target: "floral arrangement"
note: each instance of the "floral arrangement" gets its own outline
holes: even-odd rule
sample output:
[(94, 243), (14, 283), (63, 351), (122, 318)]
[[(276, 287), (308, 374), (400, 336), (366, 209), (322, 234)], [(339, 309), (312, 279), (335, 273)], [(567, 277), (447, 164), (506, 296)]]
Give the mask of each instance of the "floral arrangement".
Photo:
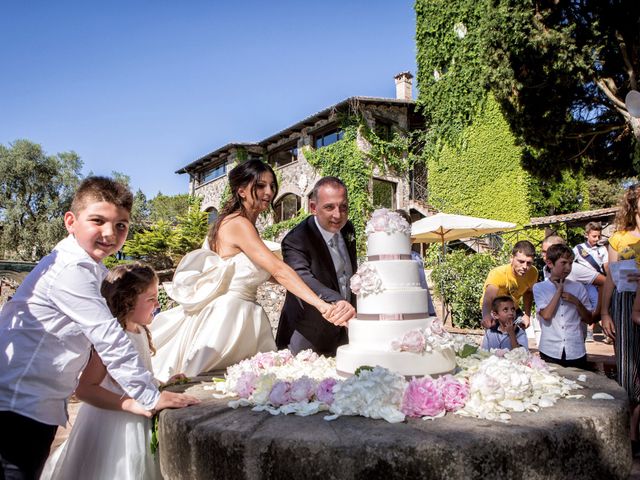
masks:
[(364, 262), (360, 266), (355, 274), (350, 278), (350, 287), (353, 293), (357, 295), (362, 294), (363, 296), (383, 292), (382, 281), (375, 267), (370, 262)]
[(407, 380), (402, 376), (381, 367), (362, 367), (351, 377), (344, 379), (335, 371), (335, 360), (316, 355), (308, 350), (293, 356), (288, 350), (262, 353), (229, 368), (225, 380), (214, 384), (220, 398), (232, 396), (240, 397), (229, 402), (230, 407), (252, 406), (254, 411), (266, 411), (272, 414), (310, 415), (323, 411), (328, 412), (325, 420), (332, 420), (344, 415), (359, 415), (394, 423), (403, 421), (407, 417), (438, 418), (449, 412), (472, 417), (508, 422), (511, 412), (534, 411), (551, 406), (560, 398), (582, 397), (570, 394), (571, 390), (581, 388), (576, 382), (564, 378), (550, 371), (546, 363), (522, 348), (509, 351), (478, 351), (463, 358), (457, 357), (459, 372), (455, 375), (444, 375), (435, 379), (428, 376)]
[(509, 412), (537, 411), (541, 408), (552, 406), (560, 398), (580, 398), (582, 395), (571, 395), (570, 390), (583, 388), (576, 383), (552, 372), (546, 363), (538, 357), (531, 355), (524, 347), (511, 350), (480, 351), (463, 359), (458, 358), (458, 365), (463, 368), (457, 376), (467, 381), (469, 386), (469, 396), (464, 406), (457, 413), (463, 415), (492, 420), (507, 421), (511, 418)]
[(411, 227), (407, 221), (402, 216), (395, 212), (384, 208), (374, 211), (369, 221), (367, 222), (365, 230), (367, 234), (378, 232), (385, 232), (389, 234), (394, 233), (403, 233), (409, 237), (411, 233)]
[(460, 381), (451, 375), (444, 375), (434, 380), (429, 375), (421, 378), (413, 378), (409, 383), (405, 391), (403, 401), (402, 410), (407, 416), (429, 418), (437, 418), (443, 416), (447, 412), (455, 412), (464, 406), (469, 394), (469, 389), (466, 382)]
[(391, 345), (391, 350), (400, 352), (405, 351), (420, 354), (428, 353), (434, 350), (444, 350), (450, 348), (454, 348), (456, 344), (454, 337), (445, 330), (440, 320), (435, 317), (429, 325), (423, 329), (416, 329), (406, 332), (403, 337), (392, 340)]

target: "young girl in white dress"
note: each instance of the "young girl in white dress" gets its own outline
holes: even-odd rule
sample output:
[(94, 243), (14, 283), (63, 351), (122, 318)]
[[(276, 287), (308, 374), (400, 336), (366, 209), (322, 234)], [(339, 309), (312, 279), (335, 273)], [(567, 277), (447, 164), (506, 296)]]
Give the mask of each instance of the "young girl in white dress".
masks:
[[(137, 402), (126, 396), (121, 388), (110, 376), (96, 353), (92, 352), (91, 357), (79, 380), (75, 395), (85, 403), (81, 407), (69, 437), (47, 461), (41, 479), (76, 479), (133, 480), (162, 478), (157, 457), (150, 452), (151, 428), (151, 413), (143, 409)], [(139, 353), (145, 366), (152, 372), (151, 353), (155, 352), (148, 327), (158, 306), (158, 278), (150, 267), (137, 263), (116, 266), (109, 272), (102, 285), (101, 291), (112, 313), (119, 321)], [(185, 376), (180, 374), (172, 377), (171, 381)]]

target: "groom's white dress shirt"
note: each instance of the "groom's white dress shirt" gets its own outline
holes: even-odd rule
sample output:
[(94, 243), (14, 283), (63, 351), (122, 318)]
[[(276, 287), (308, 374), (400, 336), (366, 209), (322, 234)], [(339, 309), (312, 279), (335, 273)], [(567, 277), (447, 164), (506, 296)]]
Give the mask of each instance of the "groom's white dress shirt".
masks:
[(12, 299), (0, 310), (0, 411), (8, 410), (50, 425), (65, 425), (67, 420), (66, 402), (77, 386), (79, 375), (88, 361), (92, 344), (106, 366), (109, 373), (129, 395), (147, 409), (152, 410), (159, 400), (159, 392), (155, 385), (153, 376), (144, 366), (136, 350), (120, 325), (110, 312), (105, 300), (100, 294), (100, 286), (107, 272), (103, 265), (94, 261), (78, 244), (74, 237), (70, 236), (60, 242), (48, 256), (44, 257), (23, 282)]
[(353, 273), (350, 259), (346, 245), (340, 233), (333, 233), (326, 230), (320, 225), (316, 217), (314, 216), (315, 223), (327, 245), (333, 261), (335, 270), (337, 275), (340, 288), (340, 292), (343, 298), (349, 301), (351, 292), (347, 284)]

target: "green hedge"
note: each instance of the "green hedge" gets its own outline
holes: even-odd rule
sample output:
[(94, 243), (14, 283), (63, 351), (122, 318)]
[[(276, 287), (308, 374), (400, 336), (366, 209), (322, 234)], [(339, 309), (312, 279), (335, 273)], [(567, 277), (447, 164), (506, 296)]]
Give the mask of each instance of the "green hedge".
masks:
[(436, 295), (442, 299), (444, 296), (451, 312), (453, 325), (462, 328), (480, 328), (481, 317), (480, 301), (482, 294), (484, 282), (490, 270), (502, 263), (498, 257), (488, 253), (467, 254), (462, 251), (456, 251), (446, 255), (445, 260), (432, 270), (431, 277)]
[(521, 148), (515, 145), (514, 138), (494, 99), (490, 97), (487, 101), (483, 110), (477, 117), (476, 122), (465, 130), (463, 136), (464, 140), (459, 148), (446, 146), (435, 153), (428, 160), (429, 203), (442, 211), (461, 214), (514, 222), (521, 225), (528, 223), (530, 217), (529, 198), (529, 189), (530, 177), (522, 168), (520, 162), (522, 154)]

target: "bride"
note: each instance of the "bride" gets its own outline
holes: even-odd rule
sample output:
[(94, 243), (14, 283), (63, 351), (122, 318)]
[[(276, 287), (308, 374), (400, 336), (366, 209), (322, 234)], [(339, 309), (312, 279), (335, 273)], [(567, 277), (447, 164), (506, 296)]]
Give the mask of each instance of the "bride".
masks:
[(276, 349), (269, 321), (265, 312), (256, 301), (256, 292), (259, 285), (269, 280), (279, 283), (302, 300), (318, 309), (327, 320), (337, 325), (345, 325), (349, 318), (349, 313), (341, 304), (330, 305), (319, 298), (290, 267), (272, 253), (261, 239), (255, 226), (258, 215), (269, 208), (278, 191), (276, 177), (271, 167), (259, 160), (250, 160), (237, 166), (228, 173), (231, 196), (224, 205), (216, 222), (210, 230), (204, 248), (188, 253), (178, 266), (171, 284), (165, 284), (166, 292), (180, 306), (158, 314), (151, 327), (157, 352), (153, 359), (153, 368), (157, 378), (163, 382), (179, 371), (191, 377), (205, 371), (225, 368), (257, 353)]

